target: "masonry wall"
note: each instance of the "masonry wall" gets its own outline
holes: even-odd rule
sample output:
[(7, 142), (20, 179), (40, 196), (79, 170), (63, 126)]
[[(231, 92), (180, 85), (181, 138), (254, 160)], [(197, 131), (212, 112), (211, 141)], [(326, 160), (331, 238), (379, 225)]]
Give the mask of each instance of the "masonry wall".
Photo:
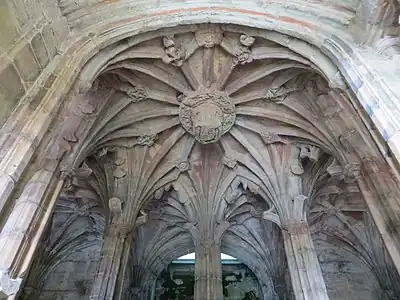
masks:
[(100, 259), (101, 247), (97, 246), (93, 246), (84, 250), (74, 252), (62, 262), (56, 268), (47, 279), (39, 298), (41, 300), (88, 300), (90, 295), (91, 288), (96, 274)]
[(380, 294), (380, 288), (375, 278), (370, 274), (369, 270), (353, 257), (344, 251), (340, 251), (334, 246), (325, 242), (319, 241), (314, 241), (320, 264), (330, 300), (361, 300), (375, 300), (377, 299), (388, 300), (377, 296)]
[(0, 126), (4, 124), (5, 120), (10, 116), (12, 112), (22, 100), (25, 105), (33, 106), (37, 106), (41, 99), (43, 94), (37, 96), (36, 99), (23, 99), (24, 95), (31, 89), (34, 88), (34, 84), (56, 54), (69, 33), (69, 29), (65, 18), (61, 16), (60, 10), (57, 4), (58, 0), (2, 0), (0, 3), (0, 45)]

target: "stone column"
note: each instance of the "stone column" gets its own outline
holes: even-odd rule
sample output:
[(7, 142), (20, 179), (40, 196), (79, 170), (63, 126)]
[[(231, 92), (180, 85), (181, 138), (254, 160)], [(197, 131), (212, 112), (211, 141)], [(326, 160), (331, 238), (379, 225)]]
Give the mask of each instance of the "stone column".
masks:
[(369, 170), (365, 172), (367, 176), (356, 176), (359, 189), (367, 205), (388, 252), (391, 257), (396, 268), (400, 273), (400, 234), (398, 229), (398, 225), (400, 222), (400, 205), (399, 201), (400, 197), (399, 189), (396, 183), (392, 181), (389, 175), (377, 170)]
[(39, 242), (51, 216), (58, 196), (62, 189), (64, 181), (54, 175), (54, 170), (49, 170), (41, 169), (34, 174), (26, 184), (20, 196), (16, 201), (14, 206), (0, 234), (0, 299), (13, 299), (18, 292), (21, 284), (30, 266)]
[(108, 225), (105, 234), (102, 255), (98, 272), (93, 285), (90, 297), (91, 300), (114, 300), (114, 294), (118, 293), (117, 280), (122, 267), (121, 264), (124, 260), (125, 252), (130, 250), (130, 239), (128, 236), (132, 229), (132, 225), (129, 223), (116, 223)]
[(195, 269), (195, 275), (194, 300), (223, 300), (222, 272), (221, 261), (221, 251), (220, 244), (215, 242), (212, 238), (201, 242), (196, 245), (195, 254), (196, 254)]
[(306, 221), (290, 220), (282, 224), (283, 230), (283, 236), (285, 247), (294, 294), (296, 300), (327, 300), (329, 299), (319, 263), (313, 243), (308, 225)]
[(141, 285), (140, 298), (142, 300), (155, 300), (155, 290), (157, 278), (155, 275), (151, 275), (143, 281)]

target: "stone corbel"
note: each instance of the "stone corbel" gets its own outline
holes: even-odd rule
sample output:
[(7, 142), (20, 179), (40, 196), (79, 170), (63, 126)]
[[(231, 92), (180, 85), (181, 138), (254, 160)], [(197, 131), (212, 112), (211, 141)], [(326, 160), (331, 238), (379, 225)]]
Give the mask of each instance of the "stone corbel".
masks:
[(300, 158), (300, 153), (301, 149), (297, 146), (293, 146), (292, 149), (291, 157), (290, 162), (290, 171), (295, 175), (301, 175), (304, 173), (304, 169)]
[(64, 180), (65, 184), (64, 184), (66, 192), (74, 192), (77, 185), (77, 180), (82, 179), (87, 179), (92, 174), (92, 170), (88, 167), (86, 163), (83, 163), (81, 167), (79, 168), (72, 168), (68, 166), (64, 165), (62, 165), (60, 169), (61, 175), (61, 180)]
[(292, 148), (292, 152), (290, 162), (290, 169), (293, 174), (298, 176), (303, 174), (304, 170), (302, 160), (306, 158), (307, 158), (313, 163), (317, 162), (320, 157), (321, 153), (321, 150), (317, 147), (310, 145), (294, 145)]
[(343, 175), (343, 170), (342, 168), (336, 159), (333, 159), (332, 163), (327, 167), (327, 171), (330, 176), (335, 177), (342, 177)]
[(361, 177), (361, 168), (360, 164), (356, 163), (349, 163), (351, 164), (347, 164), (344, 168), (345, 182), (350, 183), (354, 182), (359, 178)]
[(330, 176), (336, 178), (340, 181), (342, 180), (346, 183), (352, 183), (356, 181), (357, 179), (361, 177), (361, 165), (358, 163), (349, 163), (343, 167), (340, 165), (336, 159), (334, 159), (331, 164), (327, 167), (327, 171)]
[(301, 145), (300, 157), (301, 159), (305, 158), (309, 158), (313, 163), (317, 162), (320, 156), (320, 152), (321, 152), (319, 148), (315, 146), (303, 145)]

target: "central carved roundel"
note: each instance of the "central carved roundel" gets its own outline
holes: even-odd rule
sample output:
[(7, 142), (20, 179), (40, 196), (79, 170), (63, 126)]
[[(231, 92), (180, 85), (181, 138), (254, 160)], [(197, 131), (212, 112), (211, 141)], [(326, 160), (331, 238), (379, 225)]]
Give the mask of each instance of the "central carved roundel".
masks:
[(181, 102), (179, 115), (180, 121), (185, 130), (194, 136), (197, 141), (204, 144), (213, 143), (219, 140), (221, 136), (228, 132), (233, 125), (236, 117), (235, 108), (228, 95), (222, 92), (217, 91), (200, 89), (198, 91), (188, 95), (183, 95), (178, 98)]

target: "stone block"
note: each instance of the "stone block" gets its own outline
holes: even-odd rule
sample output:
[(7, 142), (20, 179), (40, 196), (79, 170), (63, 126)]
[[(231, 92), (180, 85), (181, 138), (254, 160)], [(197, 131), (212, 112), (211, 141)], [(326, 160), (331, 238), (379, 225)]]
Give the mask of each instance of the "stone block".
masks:
[(48, 90), (47, 88), (41, 87), (29, 103), (29, 107), (33, 110), (34, 110), (38, 107), (42, 100), (45, 96)]
[(0, 60), (0, 125), (2, 125), (11, 112), (25, 92), (24, 88), (15, 67), (12, 62), (5, 60)]
[(8, 198), (11, 194), (15, 186), (15, 182), (14, 181), (9, 175), (2, 173), (0, 175), (0, 211), (2, 210)]
[(14, 60), (16, 66), (21, 76), (22, 80), (29, 82), (33, 82), (37, 78), (40, 73), (40, 67), (36, 60), (35, 56), (30, 43), (26, 43), (16, 54)]
[(15, 19), (14, 15), (5, 1), (0, 1), (0, 29), (1, 27), (0, 34), (0, 48), (7, 52), (15, 42), (19, 36), (16, 19)]
[(40, 32), (36, 34), (36, 35), (32, 40), (31, 44), (34, 52), (39, 63), (42, 69), (46, 67), (49, 61), (48, 53), (41, 33)]

